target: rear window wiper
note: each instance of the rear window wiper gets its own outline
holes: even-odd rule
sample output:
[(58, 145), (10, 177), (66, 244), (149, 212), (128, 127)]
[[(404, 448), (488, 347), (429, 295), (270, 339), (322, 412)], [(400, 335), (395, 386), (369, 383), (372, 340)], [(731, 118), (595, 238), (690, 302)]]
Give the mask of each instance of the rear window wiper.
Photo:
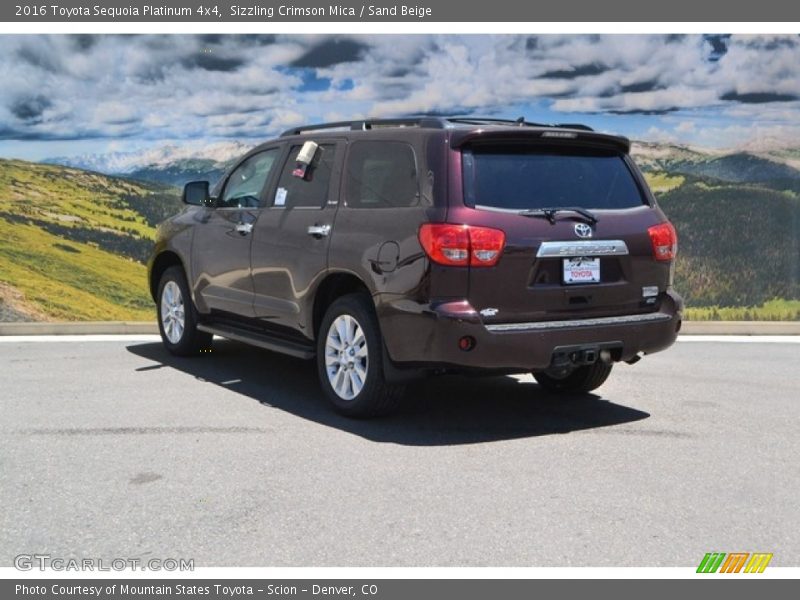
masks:
[(581, 216), (592, 225), (597, 223), (598, 219), (593, 213), (586, 209), (578, 207), (560, 207), (556, 208), (547, 208), (525, 209), (519, 211), (518, 214), (529, 217), (545, 217), (551, 224), (555, 224), (556, 220), (556, 214), (560, 212), (571, 212)]

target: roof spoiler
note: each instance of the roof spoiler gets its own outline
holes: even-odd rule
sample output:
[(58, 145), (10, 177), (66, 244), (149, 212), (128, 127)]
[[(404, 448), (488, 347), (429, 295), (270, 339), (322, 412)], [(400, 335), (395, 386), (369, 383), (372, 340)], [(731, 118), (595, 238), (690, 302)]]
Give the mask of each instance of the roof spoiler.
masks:
[(472, 142), (485, 142), (504, 141), (513, 142), (523, 140), (534, 143), (567, 145), (576, 143), (586, 147), (609, 148), (626, 154), (630, 152), (631, 142), (627, 137), (606, 134), (569, 127), (555, 129), (551, 128), (534, 131), (529, 130), (517, 131), (510, 129), (494, 130), (488, 129), (466, 130), (454, 130), (449, 138), (451, 147), (456, 148)]

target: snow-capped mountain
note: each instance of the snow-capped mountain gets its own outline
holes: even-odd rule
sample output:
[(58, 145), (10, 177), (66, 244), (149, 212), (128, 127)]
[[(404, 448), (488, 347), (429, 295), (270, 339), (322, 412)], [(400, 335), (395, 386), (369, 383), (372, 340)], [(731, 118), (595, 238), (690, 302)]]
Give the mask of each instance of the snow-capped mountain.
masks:
[(237, 141), (222, 141), (209, 144), (192, 143), (163, 145), (138, 151), (97, 154), (88, 154), (48, 159), (42, 162), (67, 166), (112, 175), (117, 175), (180, 186), (188, 181), (200, 179), (214, 180), (220, 176), (230, 164), (253, 146)]

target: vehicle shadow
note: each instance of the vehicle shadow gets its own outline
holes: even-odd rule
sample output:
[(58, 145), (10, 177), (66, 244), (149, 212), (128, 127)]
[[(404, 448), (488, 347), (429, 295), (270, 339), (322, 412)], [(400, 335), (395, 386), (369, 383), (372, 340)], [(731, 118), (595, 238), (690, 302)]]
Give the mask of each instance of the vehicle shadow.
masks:
[(550, 394), (533, 382), (523, 382), (507, 376), (479, 377), (453, 376), (431, 377), (409, 385), (400, 411), (388, 417), (368, 420), (351, 420), (335, 413), (319, 388), (315, 362), (300, 360), (226, 340), (215, 340), (212, 353), (190, 358), (177, 357), (168, 353), (160, 342), (128, 345), (127, 351), (155, 363), (135, 369), (142, 374), (164, 367), (177, 369), (205, 382), (225, 387), (267, 406), (374, 441), (416, 446), (455, 445), (559, 434), (632, 422), (650, 417), (649, 413), (620, 405), (591, 394), (568, 398)]

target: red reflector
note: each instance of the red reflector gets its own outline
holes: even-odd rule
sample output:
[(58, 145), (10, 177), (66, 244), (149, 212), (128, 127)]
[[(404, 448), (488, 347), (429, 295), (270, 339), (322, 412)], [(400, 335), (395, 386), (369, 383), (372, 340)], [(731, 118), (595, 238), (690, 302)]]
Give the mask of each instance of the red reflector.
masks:
[(471, 336), (464, 336), (460, 338), (458, 343), (460, 350), (464, 351), (468, 351), (472, 350), (475, 346), (476, 342), (475, 338)]
[(653, 248), (654, 258), (660, 261), (667, 261), (672, 260), (676, 257), (678, 240), (677, 239), (677, 233), (673, 225), (669, 222), (665, 222), (649, 228), (648, 231)]
[(419, 232), (419, 240), (428, 257), (433, 261), (439, 264), (453, 266), (465, 266), (469, 265), (478, 267), (493, 266), (497, 263), (503, 250), (505, 241), (505, 233), (500, 230), (483, 227), (465, 225), (426, 223), (421, 226)]

